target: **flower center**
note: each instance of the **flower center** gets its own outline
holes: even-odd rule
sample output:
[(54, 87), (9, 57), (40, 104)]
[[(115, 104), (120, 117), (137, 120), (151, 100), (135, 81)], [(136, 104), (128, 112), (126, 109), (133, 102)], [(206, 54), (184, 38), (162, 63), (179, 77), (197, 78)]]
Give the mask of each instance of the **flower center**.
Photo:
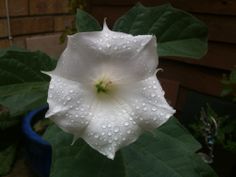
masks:
[(106, 94), (111, 90), (112, 86), (112, 81), (104, 79), (103, 80), (99, 80), (95, 85), (96, 91), (98, 94), (102, 93), (106, 93)]

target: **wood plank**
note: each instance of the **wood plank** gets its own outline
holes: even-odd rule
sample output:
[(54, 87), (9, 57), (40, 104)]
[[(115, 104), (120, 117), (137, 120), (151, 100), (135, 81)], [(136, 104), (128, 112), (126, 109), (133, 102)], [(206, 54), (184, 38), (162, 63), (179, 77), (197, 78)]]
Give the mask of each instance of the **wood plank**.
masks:
[[(214, 41), (221, 42), (234, 43), (236, 44), (236, 16), (229, 16), (213, 15), (193, 14), (194, 15), (201, 20), (206, 23), (209, 29), (209, 40)], [(100, 23), (102, 23), (104, 18), (107, 17), (108, 23), (111, 26), (118, 18), (124, 14), (129, 10), (129, 6), (91, 6), (91, 14), (96, 17)]]
[(90, 9), (90, 11), (91, 15), (95, 17), (102, 25), (104, 18), (107, 18), (107, 22), (108, 26), (112, 27), (112, 26), (117, 19), (128, 11), (131, 8), (128, 6), (92, 6), (91, 4)]
[[(28, 0), (8, 0), (8, 2), (9, 12), (10, 16), (23, 16), (28, 15)], [(6, 7), (5, 2), (7, 1), (3, 0), (0, 0), (0, 17), (5, 17), (6, 15)]]
[[(159, 5), (165, 3), (170, 3), (175, 7), (188, 11), (193, 12), (204, 13), (215, 14), (236, 15), (236, 1), (234, 0), (138, 0), (143, 4), (149, 6)], [(96, 5), (114, 5), (127, 6), (131, 6), (137, 3), (137, 1), (135, 0), (108, 0), (90, 0), (91, 2), (91, 6)]]
[(203, 93), (215, 96), (219, 96), (221, 92), (222, 88), (222, 86), (221, 82), (223, 73), (225, 73), (224, 71), (220, 70), (209, 69), (204, 67), (200, 67), (192, 65), (174, 61), (160, 60), (160, 65), (158, 66), (164, 70), (163, 72), (158, 72), (157, 75), (158, 78), (165, 79), (173, 80), (180, 83), (181, 86), (190, 89)]
[(160, 82), (162, 86), (164, 91), (165, 91), (165, 98), (166, 98), (168, 103), (173, 107), (176, 107), (176, 104), (178, 96), (179, 89), (180, 83), (178, 82), (166, 79), (160, 79)]
[(53, 58), (58, 59), (62, 52), (65, 48), (66, 46), (66, 42), (60, 45), (59, 38), (61, 34), (59, 33), (57, 34), (53, 33), (55, 34), (43, 35), (35, 36), (26, 38), (26, 48), (32, 51), (36, 51), (39, 50), (45, 53)]
[(214, 41), (225, 42), (232, 43), (236, 43), (236, 16), (212, 15), (192, 14), (207, 24), (209, 31), (209, 40)]
[(30, 15), (37, 15), (54, 14), (67, 14), (69, 10), (68, 5), (68, 0), (34, 0), (29, 0), (29, 5)]
[(165, 60), (170, 60), (179, 61), (190, 64), (206, 66), (212, 68), (216, 68), (224, 70), (232, 70), (235, 65), (236, 67), (236, 45), (229, 44), (225, 43), (216, 43), (210, 42), (209, 45), (208, 53), (203, 58), (199, 60), (184, 58), (170, 57), (166, 57), (162, 59)]
[(31, 17), (13, 18), (11, 21), (11, 26), (12, 34), (13, 36), (27, 34), (27, 35), (31, 34), (40, 33), (53, 32), (54, 30), (54, 24), (53, 17), (51, 16), (43, 16), (39, 17)]

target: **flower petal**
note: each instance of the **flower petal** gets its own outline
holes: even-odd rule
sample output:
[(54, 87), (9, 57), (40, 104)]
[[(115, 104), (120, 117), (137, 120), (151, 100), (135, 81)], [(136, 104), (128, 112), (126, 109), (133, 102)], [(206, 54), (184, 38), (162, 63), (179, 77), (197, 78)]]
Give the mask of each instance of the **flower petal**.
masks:
[(100, 104), (102, 103), (97, 104), (93, 112), (95, 116), (90, 122), (88, 126), (81, 137), (92, 147), (97, 150), (104, 155), (111, 159), (113, 159), (117, 150), (133, 142), (138, 138), (142, 131), (133, 120), (132, 116), (130, 115), (131, 109), (129, 106), (120, 104), (117, 100), (109, 101), (111, 102), (104, 104)]
[(62, 76), (70, 80), (77, 81), (81, 83), (88, 83), (89, 80), (95, 80), (98, 75), (112, 75), (114, 80), (131, 82), (132, 80), (136, 81), (148, 77), (154, 73), (158, 63), (158, 58), (156, 50), (156, 40), (155, 36), (149, 35), (132, 36), (132, 35), (119, 32), (110, 31), (105, 25), (104, 29), (99, 32), (87, 32), (79, 33), (69, 36), (68, 37), (68, 45), (59, 60), (57, 67), (53, 73), (57, 75)]
[(78, 136), (82, 133), (89, 123), (89, 122), (93, 115), (90, 112), (91, 106), (93, 102), (92, 97), (90, 92), (80, 84), (51, 74), (51, 80), (49, 88), (48, 97), (47, 101), (49, 104), (49, 109), (45, 117), (49, 117), (62, 129), (66, 132), (71, 133)]
[(142, 129), (150, 131), (160, 126), (168, 120), (175, 112), (175, 111), (166, 101), (164, 97), (164, 91), (163, 91), (161, 86), (155, 75), (152, 76), (144, 80), (139, 82), (135, 85), (130, 86), (126, 86), (124, 87), (129, 87), (124, 89), (121, 94), (126, 93), (124, 98), (122, 99), (126, 100), (127, 104), (132, 105), (134, 117), (134, 120)]

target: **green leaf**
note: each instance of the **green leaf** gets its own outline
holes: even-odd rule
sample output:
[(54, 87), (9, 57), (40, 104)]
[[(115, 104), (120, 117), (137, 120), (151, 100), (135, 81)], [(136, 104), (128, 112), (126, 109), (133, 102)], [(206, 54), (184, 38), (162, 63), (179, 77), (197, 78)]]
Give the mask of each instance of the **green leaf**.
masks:
[(1, 104), (0, 107), (0, 131), (3, 130), (4, 130), (15, 125), (19, 124), (19, 120), (14, 118), (10, 117), (10, 113), (8, 108), (4, 107)]
[(0, 54), (0, 86), (3, 85), (18, 83), (29, 82), (45, 81), (45, 80), (49, 81), (49, 77), (41, 72), (42, 71), (49, 71), (54, 69), (56, 64), (56, 60), (52, 60), (50, 57), (43, 53), (38, 51), (36, 52), (31, 52), (22, 50), (14, 49), (13, 50), (9, 49), (1, 56)]
[[(41, 106), (46, 103), (46, 98), (47, 94), (48, 84), (50, 77), (42, 73), (41, 71), (49, 71), (54, 69), (56, 61), (51, 59), (50, 57), (45, 54), (41, 52), (31, 52), (21, 49), (10, 48), (10, 49), (1, 50), (0, 53), (0, 104), (6, 107), (10, 110), (10, 119), (4, 119), (5, 123), (11, 119), (11, 121), (16, 117), (21, 115), (34, 108)], [(0, 121), (3, 122), (3, 120)]]
[(76, 19), (76, 27), (78, 32), (83, 32), (96, 31), (100, 31), (101, 29), (101, 27), (95, 18), (90, 15), (86, 12), (79, 9), (77, 10)]
[(13, 117), (21, 115), (35, 108), (42, 106), (46, 104), (48, 85), (49, 84), (46, 80), (42, 82), (33, 82), (18, 84), (14, 84), (3, 86), (0, 87), (0, 103), (9, 108), (11, 117)]
[(188, 57), (197, 59), (201, 57), (206, 54), (207, 48), (207, 37), (208, 33), (207, 26), (197, 19), (190, 14), (178, 9), (174, 8), (170, 5), (164, 5), (155, 7), (151, 7), (147, 8), (140, 4), (137, 4), (126, 14), (118, 19), (114, 25), (113, 30), (127, 33), (135, 35), (150, 34), (156, 35), (158, 44), (158, 49), (157, 49), (159, 56), (175, 56)]
[(15, 158), (16, 148), (17, 148), (16, 144), (13, 144), (11, 145), (6, 148), (2, 150), (0, 148), (0, 159), (1, 163), (0, 168), (0, 176), (5, 175), (11, 170), (11, 167)]
[(158, 177), (212, 177), (216, 176), (209, 166), (206, 165), (194, 152), (201, 147), (186, 130), (173, 118), (170, 120), (163, 126), (157, 129), (151, 134), (144, 134), (134, 143), (124, 148), (117, 153), (116, 157), (113, 161), (108, 159), (107, 158), (91, 148), (82, 140), (77, 141), (75, 145), (71, 146), (72, 136), (65, 133), (55, 126), (50, 127), (47, 131), (44, 136), (52, 145), (53, 151), (53, 156), (51, 172), (51, 177), (65, 177), (69, 176), (92, 177)]

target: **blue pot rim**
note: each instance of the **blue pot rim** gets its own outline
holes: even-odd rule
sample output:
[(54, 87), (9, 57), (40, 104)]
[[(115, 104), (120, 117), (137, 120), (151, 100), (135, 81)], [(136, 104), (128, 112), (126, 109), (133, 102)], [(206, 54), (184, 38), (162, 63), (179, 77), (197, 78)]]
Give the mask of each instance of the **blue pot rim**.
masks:
[(43, 111), (46, 111), (48, 109), (48, 105), (45, 105), (45, 106), (38, 108), (34, 110), (33, 110), (24, 116), (22, 124), (22, 130), (26, 137), (30, 139), (30, 140), (34, 142), (45, 146), (50, 146), (51, 148), (51, 145), (39, 135), (32, 129), (32, 122), (34, 117)]

